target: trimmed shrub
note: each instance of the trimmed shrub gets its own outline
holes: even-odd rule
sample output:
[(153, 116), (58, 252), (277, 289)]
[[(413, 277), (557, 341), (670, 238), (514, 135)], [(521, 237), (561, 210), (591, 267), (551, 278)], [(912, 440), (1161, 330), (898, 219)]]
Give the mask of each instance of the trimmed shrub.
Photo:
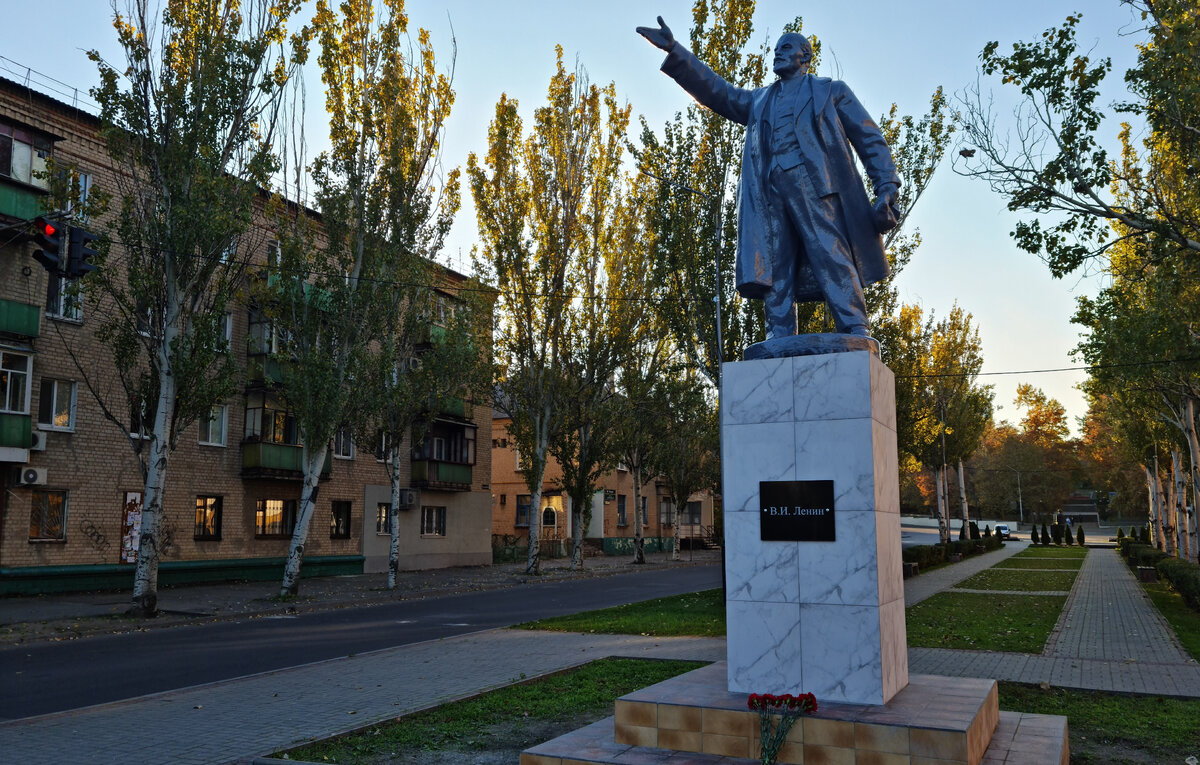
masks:
[(1051, 541), (1051, 537), (1047, 527), (1044, 522), (1041, 526), (1041, 545), (1049, 545)]
[(1151, 538), (1149, 526), (1148, 524), (1142, 526), (1141, 531), (1141, 539), (1142, 543), (1147, 545), (1151, 544)]
[(1035, 545), (1040, 544), (1040, 537), (1037, 526), (1034, 525), (1031, 532), (1031, 542)]
[(1200, 566), (1175, 557), (1165, 556), (1156, 563), (1156, 568), (1163, 579), (1167, 580), (1191, 608), (1200, 611)]
[(977, 541), (982, 538), (980, 532), (979, 528), (976, 522), (972, 521), (969, 525), (969, 531), (971, 540)]
[(1126, 537), (1122, 528), (1118, 527), (1116, 537), (1118, 546), (1122, 546), (1124, 542)]
[(960, 526), (958, 538), (960, 541), (968, 539), (968, 532), (965, 520)]
[(992, 533), (990, 526), (990, 524), (986, 524), (984, 528), (983, 535), (985, 537), (991, 537)]
[(1077, 543), (1080, 547), (1085, 546), (1085, 534), (1083, 526), (1080, 526), (1077, 531)]

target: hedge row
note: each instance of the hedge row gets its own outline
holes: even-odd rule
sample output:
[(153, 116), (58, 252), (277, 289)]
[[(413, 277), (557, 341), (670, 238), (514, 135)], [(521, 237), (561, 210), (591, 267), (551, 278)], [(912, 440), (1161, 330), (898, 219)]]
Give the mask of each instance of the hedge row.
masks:
[(1200, 611), (1200, 565), (1168, 555), (1152, 546), (1132, 542), (1128, 538), (1121, 541), (1121, 552), (1130, 567), (1135, 569), (1142, 566), (1155, 567), (1159, 575), (1169, 583), (1191, 608)]
[(944, 562), (952, 555), (957, 553), (967, 557), (977, 553), (977, 547), (981, 546), (986, 551), (998, 549), (1003, 545), (999, 535), (984, 535), (978, 540), (961, 540), (951, 541), (947, 544), (920, 545), (903, 548), (902, 558), (905, 563), (916, 563), (920, 569), (925, 569)]

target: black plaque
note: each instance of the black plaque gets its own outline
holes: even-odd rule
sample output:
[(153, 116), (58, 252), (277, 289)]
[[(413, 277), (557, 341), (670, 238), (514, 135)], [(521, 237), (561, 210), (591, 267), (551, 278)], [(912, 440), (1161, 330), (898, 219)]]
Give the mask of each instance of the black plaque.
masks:
[(835, 541), (834, 500), (833, 480), (810, 480), (806, 481), (760, 481), (760, 528), (762, 541)]

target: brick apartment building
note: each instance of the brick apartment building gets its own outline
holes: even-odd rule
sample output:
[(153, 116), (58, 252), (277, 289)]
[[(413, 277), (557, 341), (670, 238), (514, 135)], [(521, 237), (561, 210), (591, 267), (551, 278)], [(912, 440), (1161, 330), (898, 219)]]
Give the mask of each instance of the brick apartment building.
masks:
[[(78, 370), (115, 391), (117, 363), (96, 336), (97, 324), (32, 257), (25, 222), (41, 214), (47, 185), (35, 176), (49, 156), (79, 168), (82, 187), (112, 187), (112, 172), (95, 116), (20, 84), (0, 78), (0, 498), (0, 593), (129, 587), (132, 583), (143, 480), (128, 434), (103, 413)], [(301, 490), (300, 447), (283, 403), (272, 394), (269, 367), (249, 339), (262, 331), (246, 306), (237, 306), (228, 315), (226, 334), (248, 375), (243, 392), (214, 408), (211, 416), (184, 432), (170, 462), (164, 508), (160, 583), (280, 577)], [(491, 407), (459, 401), (440, 414), (422, 452), (409, 454), (404, 484), (414, 489), (411, 506), (400, 509), (401, 567), (408, 569), (491, 563)], [(386, 512), (391, 494), (387, 475), (373, 445), (355, 445), (350, 437), (339, 437), (332, 446), (306, 548), (304, 575), (386, 571), (389, 535)], [(467, 277), (445, 269), (447, 296)], [(456, 443), (455, 449), (429, 450), (434, 443)], [(264, 253), (238, 252), (242, 257), (263, 258)]]
[[(508, 435), (509, 418), (498, 411), (493, 414), (491, 441), (493, 545), (500, 546), (527, 546), (530, 526), (530, 496), (520, 469), (518, 449)], [(681, 509), (668, 494), (661, 480), (651, 478), (641, 486), (644, 540), (646, 552), (671, 549), (676, 520), (680, 523), (681, 544), (714, 544), (714, 501), (711, 492), (695, 493)], [(593, 497), (591, 519), (584, 535), (587, 544), (608, 554), (633, 554), (634, 516), (633, 480), (628, 470), (619, 468), (600, 477), (598, 490)], [(543, 484), (541, 537), (546, 554), (569, 554), (572, 540), (570, 498), (557, 489), (561, 480), (561, 466), (551, 457), (547, 463)]]

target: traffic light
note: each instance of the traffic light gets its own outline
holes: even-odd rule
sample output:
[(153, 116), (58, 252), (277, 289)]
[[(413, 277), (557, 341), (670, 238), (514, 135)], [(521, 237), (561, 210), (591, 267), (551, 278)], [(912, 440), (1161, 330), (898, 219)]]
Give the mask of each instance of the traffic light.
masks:
[(97, 250), (90, 244), (100, 237), (81, 227), (76, 226), (71, 228), (70, 233), (66, 271), (67, 278), (73, 279), (81, 277), (92, 271), (96, 270), (97, 266), (87, 261), (98, 254)]
[(61, 258), (60, 254), (64, 227), (60, 221), (38, 216), (34, 221), (34, 231), (33, 240), (38, 249), (33, 254), (33, 258), (43, 265), (46, 270), (53, 274), (60, 272)]

